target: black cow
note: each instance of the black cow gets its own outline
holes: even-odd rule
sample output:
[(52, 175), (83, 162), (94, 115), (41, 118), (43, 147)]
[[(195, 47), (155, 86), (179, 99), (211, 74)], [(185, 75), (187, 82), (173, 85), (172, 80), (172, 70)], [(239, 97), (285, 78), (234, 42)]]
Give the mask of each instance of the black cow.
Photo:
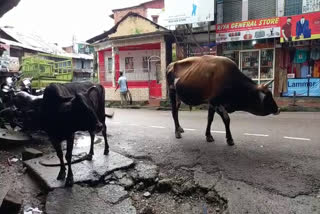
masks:
[(228, 114), (237, 111), (244, 111), (249, 112), (255, 115), (263, 116), (271, 114), (276, 114), (280, 113), (279, 109), (270, 92), (268, 86), (272, 81), (262, 85), (258, 85), (253, 81), (242, 73), (234, 62), (226, 57), (206, 56), (200, 57), (192, 57), (172, 63), (167, 67), (167, 80), (169, 88), (169, 92), (172, 108), (172, 114), (174, 121), (176, 138), (181, 138), (181, 135), (184, 131), (179, 124), (178, 113), (181, 101), (190, 106), (192, 106), (209, 103), (208, 122), (206, 132), (206, 138), (208, 142), (214, 141), (211, 132), (211, 126), (215, 111), (221, 116), (225, 125), (226, 133), (226, 137), (228, 145), (235, 145), (230, 130), (230, 119)]
[(52, 144), (54, 147), (60, 160), (61, 167), (57, 179), (60, 180), (65, 178), (65, 168), (61, 146), (62, 140), (67, 140), (67, 147), (66, 158), (68, 166), (68, 173), (65, 186), (73, 186), (73, 175), (71, 167), (71, 161), (74, 138), (74, 133), (77, 131), (89, 131), (91, 138), (91, 145), (88, 157), (92, 159), (93, 152), (94, 137), (95, 133), (102, 131), (105, 142), (104, 154), (107, 155), (109, 150), (106, 133), (105, 116), (109, 116), (105, 114), (105, 91), (102, 85), (97, 84), (93, 84), (89, 82), (83, 83), (51, 84), (44, 91), (43, 101), (41, 109), (41, 125), (48, 134)]

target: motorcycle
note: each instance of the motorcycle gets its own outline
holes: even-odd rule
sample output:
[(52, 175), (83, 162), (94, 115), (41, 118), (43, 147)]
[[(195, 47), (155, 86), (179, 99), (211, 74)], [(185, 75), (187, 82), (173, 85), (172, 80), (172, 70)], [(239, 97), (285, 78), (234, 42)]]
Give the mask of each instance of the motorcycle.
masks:
[(7, 123), (13, 129), (17, 127), (23, 128), (23, 123), (25, 112), (23, 111), (29, 107), (24, 105), (19, 104), (20, 98), (28, 96), (32, 97), (36, 95), (36, 96), (40, 96), (43, 94), (43, 90), (32, 90), (31, 86), (32, 84), (32, 78), (25, 78), (21, 80), (23, 74), (19, 72), (10, 77), (7, 77), (5, 83), (1, 84), (0, 109), (0, 126), (3, 128), (8, 128)]

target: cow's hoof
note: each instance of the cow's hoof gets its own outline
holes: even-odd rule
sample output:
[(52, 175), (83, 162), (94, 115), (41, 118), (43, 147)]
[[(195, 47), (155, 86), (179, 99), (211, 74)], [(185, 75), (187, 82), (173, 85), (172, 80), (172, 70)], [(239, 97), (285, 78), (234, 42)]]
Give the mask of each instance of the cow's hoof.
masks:
[(109, 154), (109, 150), (104, 150), (104, 155), (108, 155)]
[(182, 137), (181, 133), (180, 132), (176, 132), (175, 135), (177, 139), (181, 139)]
[(74, 182), (73, 177), (69, 177), (66, 179), (65, 186), (66, 187), (72, 187)]
[(207, 143), (208, 142), (214, 142), (214, 138), (211, 136), (206, 136)]
[(60, 171), (58, 175), (57, 180), (64, 180), (66, 175), (66, 173), (63, 169), (62, 171)]
[(184, 133), (184, 129), (182, 127), (178, 127), (177, 131), (181, 133)]
[(88, 160), (92, 160), (93, 159), (93, 155), (92, 154), (88, 154), (86, 158)]
[(229, 146), (233, 146), (234, 144), (234, 143), (233, 139), (229, 139), (228, 138), (227, 143)]

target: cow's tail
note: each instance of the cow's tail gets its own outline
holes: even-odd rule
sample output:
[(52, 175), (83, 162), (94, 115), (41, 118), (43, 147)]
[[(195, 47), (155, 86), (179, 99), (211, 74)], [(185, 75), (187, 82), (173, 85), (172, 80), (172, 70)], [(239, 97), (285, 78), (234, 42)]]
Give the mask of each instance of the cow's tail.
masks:
[[(80, 157), (72, 160), (71, 163), (72, 164), (78, 163), (86, 160), (90, 160), (88, 156), (89, 155), (84, 155)], [(43, 166), (50, 167), (55, 167), (62, 166), (62, 164), (60, 163), (47, 163), (40, 161), (39, 160), (39, 164)], [(68, 162), (64, 162), (64, 165), (68, 165)]]

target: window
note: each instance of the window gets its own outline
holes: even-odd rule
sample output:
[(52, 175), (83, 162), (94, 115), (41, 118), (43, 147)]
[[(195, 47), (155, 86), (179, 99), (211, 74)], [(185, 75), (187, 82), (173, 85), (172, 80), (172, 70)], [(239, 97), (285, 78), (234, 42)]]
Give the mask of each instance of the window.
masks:
[(113, 61), (111, 57), (108, 57), (107, 60), (107, 69), (106, 69), (108, 73), (112, 73), (112, 69)]
[(288, 16), (300, 14), (302, 13), (302, 1), (304, 0), (285, 0), (285, 16)]
[(158, 18), (160, 17), (156, 15), (152, 15), (152, 19), (154, 23), (158, 23)]
[(276, 16), (276, 4), (277, 4), (276, 0), (249, 0), (248, 3), (248, 19), (256, 19), (263, 18), (272, 17)]
[(223, 19), (224, 23), (239, 21), (243, 20), (242, 19), (242, 0), (224, 0), (223, 3)]
[(142, 62), (142, 67), (144, 72), (148, 72), (149, 68), (148, 70), (148, 57), (146, 56), (144, 56)]
[(133, 72), (134, 70), (134, 66), (133, 57), (125, 57), (125, 71), (128, 72)]

